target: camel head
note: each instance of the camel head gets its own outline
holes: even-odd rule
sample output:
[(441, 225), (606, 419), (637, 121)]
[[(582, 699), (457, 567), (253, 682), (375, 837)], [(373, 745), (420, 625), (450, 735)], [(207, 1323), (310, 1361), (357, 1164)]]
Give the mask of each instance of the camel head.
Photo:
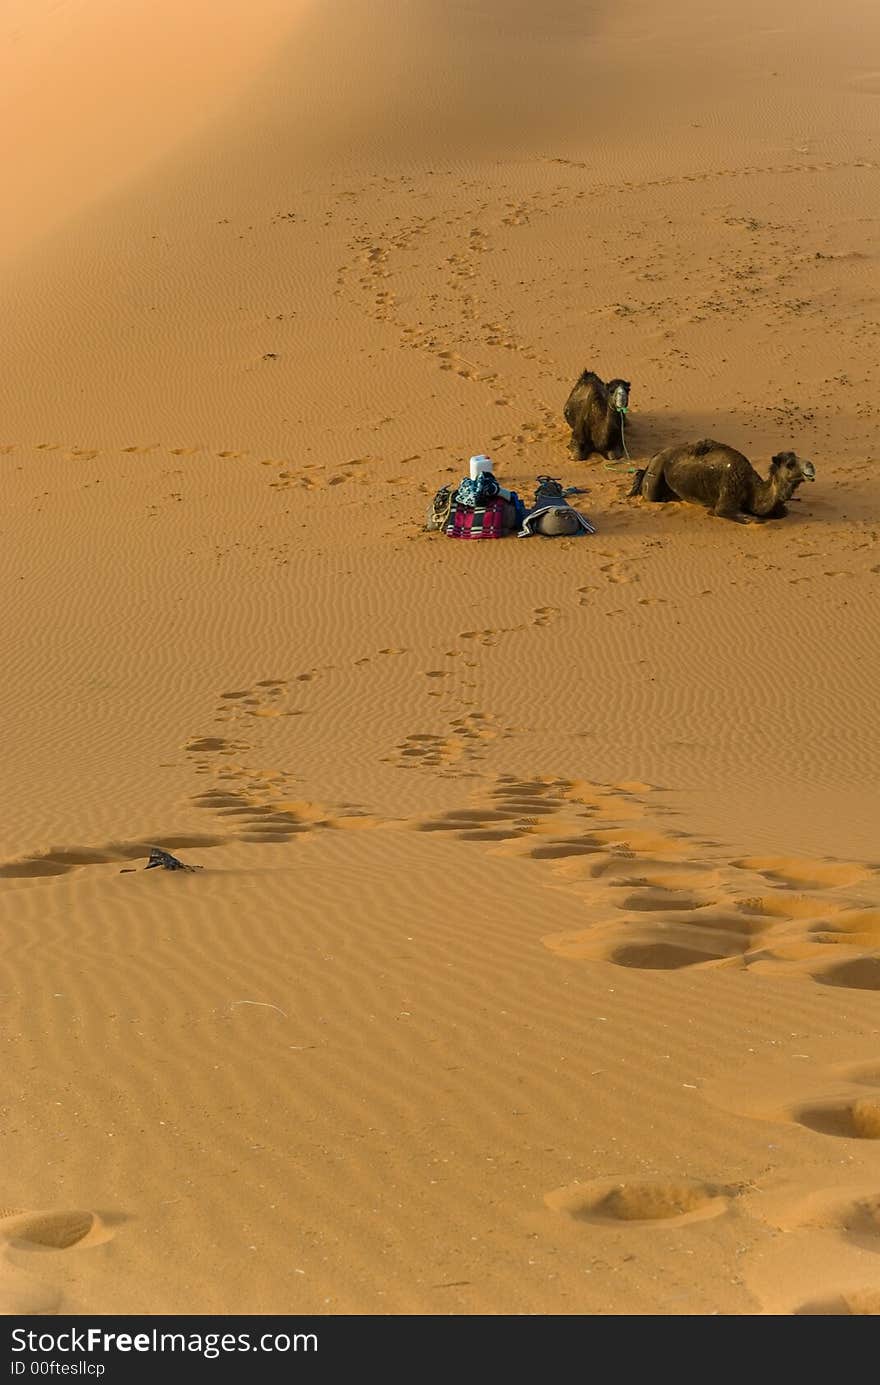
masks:
[(620, 412), (626, 412), (628, 408), (630, 387), (630, 382), (618, 378), (609, 382), (607, 386), (608, 397), (613, 407)]
[(779, 494), (787, 498), (806, 480), (815, 481), (815, 469), (811, 461), (799, 458), (795, 452), (782, 452), (772, 457), (770, 468), (770, 480), (775, 483)]

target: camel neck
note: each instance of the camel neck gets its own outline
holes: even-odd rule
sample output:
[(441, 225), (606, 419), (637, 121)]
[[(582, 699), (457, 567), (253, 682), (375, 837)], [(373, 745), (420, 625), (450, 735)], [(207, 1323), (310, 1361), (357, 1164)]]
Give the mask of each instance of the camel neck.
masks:
[(772, 477), (765, 480), (761, 480), (755, 485), (754, 492), (752, 511), (757, 517), (769, 515), (779, 505), (784, 505), (790, 497), (793, 488), (780, 483)]

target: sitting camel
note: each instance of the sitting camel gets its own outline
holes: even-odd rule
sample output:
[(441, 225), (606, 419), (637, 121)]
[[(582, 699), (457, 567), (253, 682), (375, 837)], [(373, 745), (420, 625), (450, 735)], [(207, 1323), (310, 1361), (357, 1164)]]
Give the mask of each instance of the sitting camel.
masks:
[(571, 445), (578, 460), (585, 460), (596, 452), (611, 460), (619, 460), (625, 456), (622, 421), (628, 410), (630, 382), (617, 378), (606, 384), (594, 372), (585, 370), (572, 389), (564, 407), (564, 417), (572, 431)]
[(667, 448), (654, 456), (647, 467), (636, 472), (630, 494), (656, 502), (682, 500), (706, 506), (714, 516), (743, 523), (784, 516), (786, 503), (803, 481), (815, 480), (815, 469), (812, 462), (799, 458), (795, 452), (782, 452), (772, 457), (768, 479), (762, 478), (743, 454), (726, 445), (709, 439)]

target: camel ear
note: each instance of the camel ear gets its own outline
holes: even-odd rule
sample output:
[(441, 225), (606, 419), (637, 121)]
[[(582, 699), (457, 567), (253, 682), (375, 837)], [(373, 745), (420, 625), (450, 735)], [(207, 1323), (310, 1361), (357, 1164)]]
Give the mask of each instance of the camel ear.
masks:
[(775, 470), (785, 464), (794, 460), (795, 456), (794, 452), (782, 452), (773, 456), (771, 460), (771, 470)]

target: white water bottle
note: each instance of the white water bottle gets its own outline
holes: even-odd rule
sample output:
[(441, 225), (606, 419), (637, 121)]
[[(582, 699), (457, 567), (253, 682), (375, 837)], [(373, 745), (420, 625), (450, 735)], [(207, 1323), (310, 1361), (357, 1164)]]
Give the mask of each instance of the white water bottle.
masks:
[[(470, 458), (469, 467), (471, 480), (476, 482), (479, 477), (484, 474), (490, 474), (494, 476), (493, 463), (490, 458), (482, 454), (478, 454)], [(499, 495), (504, 499), (509, 500), (512, 493), (499, 485)]]

